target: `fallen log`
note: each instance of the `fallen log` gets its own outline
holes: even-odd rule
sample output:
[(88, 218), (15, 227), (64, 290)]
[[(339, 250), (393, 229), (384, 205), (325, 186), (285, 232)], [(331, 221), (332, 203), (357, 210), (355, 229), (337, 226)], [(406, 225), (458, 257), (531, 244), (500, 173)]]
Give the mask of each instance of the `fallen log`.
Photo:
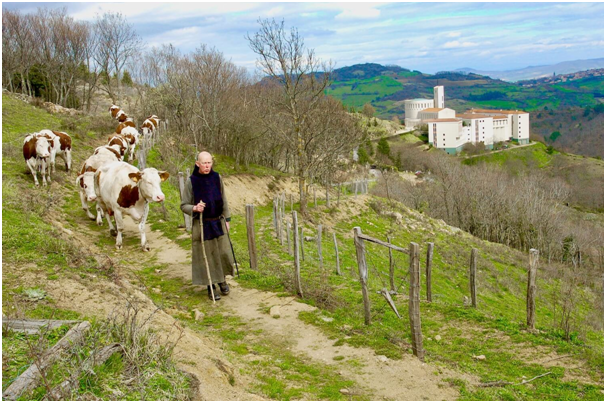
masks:
[(60, 356), (64, 349), (75, 343), (80, 342), (91, 327), (90, 323), (86, 321), (75, 326), (51, 348), (44, 352), (39, 358), (35, 359), (33, 364), (16, 379), (3, 393), (2, 398), (8, 400), (15, 400), (20, 397), (23, 393), (31, 391), (37, 386), (42, 377), (42, 373)]

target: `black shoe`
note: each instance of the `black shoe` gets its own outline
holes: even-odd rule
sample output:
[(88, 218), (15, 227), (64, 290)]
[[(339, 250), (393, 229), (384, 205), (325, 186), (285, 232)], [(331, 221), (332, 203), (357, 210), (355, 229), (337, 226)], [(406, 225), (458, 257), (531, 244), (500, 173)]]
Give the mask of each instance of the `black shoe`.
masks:
[[(217, 301), (221, 299), (221, 297), (215, 286), (213, 284), (213, 289), (215, 301)], [(212, 302), (213, 298), (211, 291), (211, 287), (209, 286), (207, 286), (209, 300), (210, 299)]]
[(225, 282), (221, 282), (223, 283), (218, 283), (220, 290), (223, 295), (227, 295), (230, 293), (230, 289), (228, 284)]

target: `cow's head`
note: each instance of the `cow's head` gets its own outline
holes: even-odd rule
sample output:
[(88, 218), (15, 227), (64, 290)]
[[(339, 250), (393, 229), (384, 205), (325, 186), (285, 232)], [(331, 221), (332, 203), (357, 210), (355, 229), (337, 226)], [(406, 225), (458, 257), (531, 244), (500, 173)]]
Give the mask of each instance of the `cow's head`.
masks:
[(46, 137), (42, 136), (38, 136), (36, 140), (36, 156), (39, 158), (45, 159), (49, 157), (51, 153), (51, 146), (49, 141)]
[(95, 171), (87, 171), (77, 177), (76, 183), (84, 193), (88, 202), (96, 201), (97, 197), (94, 187), (94, 179)]
[(147, 168), (143, 170), (135, 173), (130, 173), (129, 176), (131, 180), (137, 183), (142, 196), (148, 201), (157, 202), (164, 202), (165, 196), (159, 184), (169, 178), (169, 173), (165, 171), (159, 171), (154, 168)]

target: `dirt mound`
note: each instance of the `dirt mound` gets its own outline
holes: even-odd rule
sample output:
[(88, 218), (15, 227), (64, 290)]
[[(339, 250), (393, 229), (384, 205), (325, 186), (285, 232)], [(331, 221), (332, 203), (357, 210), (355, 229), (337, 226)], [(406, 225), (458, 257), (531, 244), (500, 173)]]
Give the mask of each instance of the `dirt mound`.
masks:
[(291, 194), (296, 200), (298, 193), (298, 185), (295, 178), (276, 178), (272, 176), (260, 177), (249, 175), (233, 175), (224, 177), (224, 184), (231, 210), (235, 213), (243, 213), (245, 209), (246, 204), (264, 205), (271, 201), (278, 194), (277, 190), (284, 191), (288, 202)]

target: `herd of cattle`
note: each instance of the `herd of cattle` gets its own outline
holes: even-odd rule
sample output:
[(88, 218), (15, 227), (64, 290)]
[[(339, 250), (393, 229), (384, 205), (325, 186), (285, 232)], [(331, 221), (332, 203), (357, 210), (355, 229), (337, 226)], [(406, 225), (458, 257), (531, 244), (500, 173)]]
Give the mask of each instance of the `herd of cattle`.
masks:
[[(116, 248), (122, 248), (122, 234), (124, 227), (123, 216), (128, 215), (137, 223), (141, 237), (141, 246), (145, 252), (149, 250), (145, 233), (145, 224), (149, 209), (149, 202), (161, 202), (166, 198), (161, 190), (160, 183), (169, 177), (169, 173), (152, 168), (141, 170), (123, 160), (133, 161), (134, 151), (140, 140), (141, 136), (133, 120), (115, 104), (109, 108), (110, 115), (119, 122), (116, 133), (110, 136), (107, 144), (97, 147), (92, 155), (85, 160), (75, 182), (78, 186), (82, 207), (89, 218), (94, 220), (101, 226), (105, 215), (109, 226), (110, 233), (116, 237)], [(34, 178), (35, 185), (39, 186), (37, 172), (41, 173), (44, 187), (50, 180), (51, 173), (55, 173), (55, 160), (58, 155), (65, 161), (66, 171), (71, 171), (72, 161), (72, 146), (71, 137), (66, 133), (44, 129), (38, 133), (28, 134), (24, 140), (23, 153), (26, 163)], [(148, 139), (155, 135), (159, 121), (158, 116), (152, 115), (145, 119), (141, 127), (144, 139)], [(96, 215), (92, 214), (89, 207), (96, 203)], [(112, 223), (111, 217), (115, 217), (116, 227)]]

